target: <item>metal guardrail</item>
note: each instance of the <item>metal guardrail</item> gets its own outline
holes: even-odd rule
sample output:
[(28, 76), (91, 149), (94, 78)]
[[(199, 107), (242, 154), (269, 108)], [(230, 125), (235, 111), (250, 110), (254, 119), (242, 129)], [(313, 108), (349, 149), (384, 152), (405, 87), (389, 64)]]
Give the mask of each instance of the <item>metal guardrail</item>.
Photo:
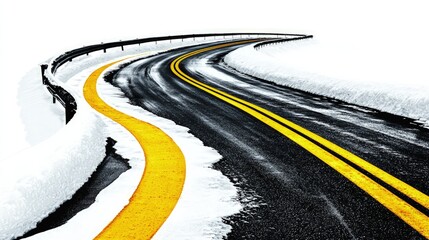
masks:
[(131, 45), (168, 40), (186, 39), (193, 38), (193, 39), (202, 37), (207, 38), (207, 37), (228, 36), (245, 36), (250, 37), (254, 36), (258, 37), (265, 36), (275, 36), (278, 38), (290, 36), (299, 37), (306, 37), (306, 35), (298, 34), (290, 34), (268, 33), (220, 33), (216, 34), (195, 34), (183, 35), (171, 36), (155, 37), (140, 39), (113, 42), (109, 43), (104, 43), (87, 46), (69, 51), (58, 57), (53, 61), (52, 68), (52, 73), (54, 74), (58, 68), (66, 62), (71, 60), (76, 57), (92, 52), (101, 50), (105, 51), (110, 48), (121, 47), (122, 51), (124, 46)]
[(48, 78), (45, 73), (48, 68), (48, 64), (42, 64), (41, 67), (42, 78), (42, 82), (46, 87), (47, 89), (51, 94), (53, 98), (53, 103), (55, 103), (57, 99), (60, 103), (61, 103), (65, 110), (65, 120), (66, 124), (72, 119), (77, 110), (77, 105), (75, 100), (73, 96), (68, 92), (61, 87), (57, 85), (54, 85)]
[[(228, 36), (239, 36), (249, 38), (259, 38), (264, 36), (268, 38), (276, 38), (276, 40), (268, 41), (254, 45), (261, 46), (278, 42), (288, 41), (302, 39), (312, 37), (307, 35), (297, 34), (264, 33), (217, 33), (215, 34), (194, 34), (170, 36), (154, 37), (139, 39), (96, 44), (75, 49), (64, 53), (52, 61), (50, 66), (47, 64), (41, 64), (42, 81), (52, 95), (54, 104), (57, 100), (62, 104), (65, 109), (65, 120), (66, 124), (72, 119), (77, 110), (77, 106), (76, 101), (72, 95), (63, 88), (55, 84), (56, 80), (54, 79), (49, 79), (49, 76), (53, 77), (59, 67), (77, 57), (101, 50), (105, 51), (110, 48), (121, 47), (121, 50), (124, 50), (124, 46), (131, 45), (169, 40), (169, 41), (180, 39), (190, 39), (215, 37), (222, 36), (225, 38)], [(51, 75), (45, 73), (48, 69), (51, 71)], [(287, 37), (294, 37), (292, 38), (285, 38)]]
[(270, 40), (258, 43), (254, 45), (254, 48), (257, 50), (261, 49), (262, 47), (272, 45), (279, 44), (284, 42), (300, 40), (311, 38), (313, 38), (313, 35), (303, 35), (292, 38), (282, 39), (280, 39)]

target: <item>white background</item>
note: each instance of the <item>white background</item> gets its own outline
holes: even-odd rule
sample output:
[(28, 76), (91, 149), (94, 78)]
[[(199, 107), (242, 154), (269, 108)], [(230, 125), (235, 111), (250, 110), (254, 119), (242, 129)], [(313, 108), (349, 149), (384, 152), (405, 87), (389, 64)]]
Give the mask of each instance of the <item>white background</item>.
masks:
[(400, 62), (408, 66), (412, 66), (414, 74), (425, 74), (428, 52), (428, 18), (426, 1), (319, 1), (275, 1), (271, 0), (259, 1), (238, 0), (198, 1), (194, 0), (172, 1), (133, 1), (129, 0), (115, 1), (91, 1), (83, 0), (65, 1), (51, 0), (29, 1), (5, 1), (0, 1), (0, 52), (1, 106), (0, 151), (13, 153), (20, 150), (25, 136), (23, 129), (19, 127), (19, 108), (16, 103), (16, 93), (19, 80), (31, 69), (52, 56), (67, 50), (94, 43), (153, 36), (203, 32), (274, 32), (314, 34), (317, 39), (330, 45), (337, 44), (342, 47), (362, 50), (365, 54), (349, 57), (354, 58), (376, 57), (391, 62)]

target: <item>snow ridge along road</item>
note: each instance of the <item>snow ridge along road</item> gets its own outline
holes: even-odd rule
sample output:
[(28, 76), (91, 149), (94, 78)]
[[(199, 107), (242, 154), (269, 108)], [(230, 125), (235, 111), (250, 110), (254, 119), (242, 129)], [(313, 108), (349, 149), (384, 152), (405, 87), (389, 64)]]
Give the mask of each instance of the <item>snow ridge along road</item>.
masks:
[[(418, 190), (346, 150), (308, 130), (273, 113), (265, 109), (219, 90), (203, 83), (191, 77), (183, 72), (180, 68), (180, 63), (187, 58), (205, 52), (216, 49), (243, 43), (245, 42), (237, 42), (200, 49), (181, 56), (177, 58), (171, 63), (170, 68), (175, 75), (184, 81), (228, 103), (242, 110), (268, 125), (301, 146), (327, 164), (362, 189), (425, 237), (429, 239), (429, 218), (417, 209), (372, 179), (365, 174), (367, 172), (385, 183), (389, 185), (428, 209), (429, 207), (429, 197)], [(350, 162), (358, 167), (356, 168), (347, 163)]]
[(174, 141), (160, 129), (150, 124), (125, 114), (115, 109), (108, 105), (98, 96), (96, 88), (96, 83), (101, 74), (109, 67), (118, 62), (114, 62), (99, 68), (90, 75), (84, 85), (84, 94), (85, 98), (92, 107), (101, 113), (122, 125), (135, 136), (144, 151), (146, 162), (145, 169), (140, 183), (130, 200), (130, 202), (119, 214), (97, 237), (97, 239), (129, 239), (133, 238), (148, 239), (155, 235), (157, 231), (165, 221), (175, 206), (181, 194), (185, 178), (186, 167), (184, 157), (180, 149)]

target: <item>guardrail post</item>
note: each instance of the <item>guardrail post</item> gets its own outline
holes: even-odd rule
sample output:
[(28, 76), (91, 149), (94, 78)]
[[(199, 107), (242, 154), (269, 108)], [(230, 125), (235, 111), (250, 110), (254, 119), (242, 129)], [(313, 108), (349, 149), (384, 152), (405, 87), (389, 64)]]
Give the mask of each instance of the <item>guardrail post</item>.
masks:
[(125, 46), (121, 45), (121, 50), (124, 51), (124, 47)]
[(48, 80), (46, 76), (45, 75), (45, 71), (47, 70), (48, 66), (48, 64), (41, 64), (40, 67), (41, 67), (42, 81), (43, 85), (46, 85)]
[(66, 125), (73, 117), (75, 112), (72, 105), (69, 102), (65, 102), (65, 119)]

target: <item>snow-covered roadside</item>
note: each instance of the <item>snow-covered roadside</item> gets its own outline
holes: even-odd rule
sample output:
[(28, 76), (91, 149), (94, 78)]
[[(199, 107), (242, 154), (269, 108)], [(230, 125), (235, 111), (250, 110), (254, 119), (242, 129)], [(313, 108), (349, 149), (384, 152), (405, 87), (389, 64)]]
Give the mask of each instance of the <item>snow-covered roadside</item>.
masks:
[[(429, 124), (429, 81), (425, 80), (427, 76), (426, 71), (419, 75), (411, 69), (408, 77), (404, 69), (392, 68), (396, 65), (385, 66), (388, 62), (389, 56), (367, 55), (363, 58), (359, 53), (362, 49), (356, 49), (337, 46), (328, 47), (313, 39), (309, 39), (264, 47), (256, 51), (253, 46), (247, 46), (236, 50), (228, 54), (224, 59), (227, 64), (241, 72), (282, 85), (309, 92), (342, 100), (346, 102), (379, 110), (419, 120), (424, 123)], [(407, 61), (406, 59), (397, 59), (396, 62)], [(413, 59), (416, 63), (424, 59)], [(357, 60), (355, 56), (360, 56)]]
[[(189, 134), (187, 129), (176, 125), (171, 121), (157, 117), (136, 107), (130, 106), (119, 90), (100, 80), (106, 86), (100, 85), (100, 93), (107, 102), (114, 106), (118, 106), (120, 110), (139, 117), (159, 127), (168, 133), (178, 144), (184, 153), (187, 163), (187, 176), (183, 193), (176, 208), (170, 217), (155, 237), (162, 239), (173, 237), (178, 239), (201, 238), (206, 239), (221, 238), (230, 231), (230, 227), (222, 222), (221, 218), (239, 212), (242, 206), (235, 199), (238, 191), (229, 180), (219, 172), (208, 167), (222, 157), (214, 150), (203, 146), (202, 142)], [(115, 147), (118, 153), (129, 159), (132, 169), (122, 174), (119, 178), (100, 193), (97, 197), (96, 202), (87, 209), (82, 211), (65, 224), (59, 227), (33, 236), (28, 239), (63, 239), (68, 238), (93, 239), (127, 203), (129, 198), (136, 187), (144, 169), (144, 164), (142, 151), (131, 135), (120, 126), (113, 122), (102, 117), (107, 125), (108, 132), (105, 136), (110, 136), (118, 141)], [(81, 97), (82, 86), (84, 81), (91, 72), (108, 61), (118, 59), (118, 57), (154, 50), (162, 51), (176, 47), (193, 44), (185, 41), (184, 43), (170, 44), (148, 44), (148, 46), (130, 47), (127, 52), (113, 49), (106, 54), (100, 53), (95, 53), (77, 58), (65, 66), (60, 68), (57, 77), (62, 81), (66, 82)], [(48, 100), (45, 104), (53, 104)], [(99, 146), (104, 148), (104, 143)], [(84, 223), (85, 228), (81, 229)]]
[[(28, 142), (36, 145), (6, 159), (2, 159), (2, 167), (0, 171), (0, 189), (2, 193), (0, 199), (0, 239), (8, 239), (20, 236), (37, 225), (37, 223), (47, 216), (72, 196), (86, 182), (105, 156), (105, 143), (107, 136), (104, 123), (93, 112), (87, 103), (77, 96), (75, 92), (61, 82), (55, 83), (60, 85), (74, 96), (79, 107), (74, 117), (66, 127), (61, 127), (63, 121), (57, 119), (60, 108), (52, 105), (52, 99), (44, 88), (41, 82), (37, 83), (41, 76), (36, 77), (37, 72), (33, 68), (20, 84), (22, 94), (19, 99), (22, 109), (28, 111), (21, 114), (24, 124), (38, 131), (28, 131)], [(48, 124), (52, 120), (53, 125)]]
[(54, 104), (52, 102), (52, 97), (48, 90), (42, 85), (40, 67), (37, 66), (29, 71), (20, 81), (18, 92), (18, 104), (21, 108), (20, 111), (21, 120), (24, 122), (23, 126), (26, 133), (26, 140), (30, 146), (36, 145), (37, 144), (48, 138), (60, 130), (65, 125), (64, 110), (60, 103)]
[[(81, 211), (66, 223), (56, 228), (37, 234), (25, 239), (93, 239), (120, 211), (128, 202), (138, 183), (144, 170), (144, 165), (143, 152), (138, 143), (130, 133), (118, 124), (99, 114), (99, 116), (105, 124), (106, 136), (110, 136), (118, 142), (115, 145), (116, 152), (129, 159), (130, 169), (121, 175), (112, 183), (98, 194), (94, 203), (88, 208)], [(84, 82), (93, 71), (101, 65), (101, 64), (96, 64), (76, 74), (67, 81), (67, 84), (73, 88), (78, 93), (82, 92)]]
[(79, 109), (67, 128), (63, 128), (56, 134), (34, 147), (26, 150), (2, 162), (2, 168), (0, 168), (0, 190), (1, 194), (0, 201), (0, 239), (8, 239), (19, 236), (36, 226), (37, 222), (41, 220), (54, 210), (62, 203), (70, 198), (88, 179), (105, 155), (105, 144), (106, 136), (103, 123), (90, 109), (84, 102), (79, 102)]

